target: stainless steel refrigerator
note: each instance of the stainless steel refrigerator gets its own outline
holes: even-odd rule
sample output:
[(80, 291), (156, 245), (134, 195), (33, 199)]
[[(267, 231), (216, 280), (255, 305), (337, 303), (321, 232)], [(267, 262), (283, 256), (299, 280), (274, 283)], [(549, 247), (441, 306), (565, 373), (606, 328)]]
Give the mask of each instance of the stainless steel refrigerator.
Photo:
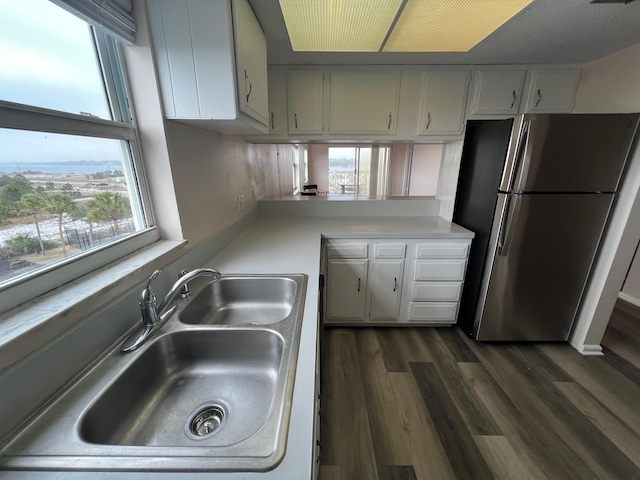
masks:
[(468, 122), (463, 151), (453, 221), (476, 233), (470, 256), (461, 302), (458, 325), (469, 335), (479, 340), (514, 341), (562, 341), (568, 338), (594, 261), (634, 138), (638, 123), (639, 114), (555, 114), (551, 115), (526, 115), (507, 120)]

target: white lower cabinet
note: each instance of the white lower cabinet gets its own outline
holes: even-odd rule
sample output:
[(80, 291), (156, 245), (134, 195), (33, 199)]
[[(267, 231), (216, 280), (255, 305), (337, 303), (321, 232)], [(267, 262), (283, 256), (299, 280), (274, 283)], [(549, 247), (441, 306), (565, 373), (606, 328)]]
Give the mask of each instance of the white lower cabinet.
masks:
[(389, 324), (418, 324), (443, 325), (456, 323), (459, 301), (462, 291), (471, 239), (448, 239), (400, 240), (331, 240), (326, 243), (327, 261), (327, 323), (342, 324), (366, 323)]
[(328, 306), (327, 311), (328, 319), (335, 319), (357, 321), (365, 320), (366, 293), (367, 289), (368, 259), (333, 259), (329, 258), (328, 263)]
[(371, 279), (369, 317), (370, 320), (398, 321), (399, 317), (400, 304), (404, 269), (404, 260), (392, 259), (385, 259), (379, 260), (375, 259), (373, 263), (373, 270)]

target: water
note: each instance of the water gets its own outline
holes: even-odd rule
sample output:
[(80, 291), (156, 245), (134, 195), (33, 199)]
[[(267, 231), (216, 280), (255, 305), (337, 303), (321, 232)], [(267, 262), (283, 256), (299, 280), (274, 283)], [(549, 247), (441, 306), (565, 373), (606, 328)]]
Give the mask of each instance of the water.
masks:
[(122, 170), (121, 163), (115, 162), (97, 162), (45, 163), (26, 163), (4, 162), (0, 163), (0, 173), (17, 173), (38, 172), (54, 174), (54, 173), (67, 174), (94, 174), (98, 172), (103, 172), (109, 170)]

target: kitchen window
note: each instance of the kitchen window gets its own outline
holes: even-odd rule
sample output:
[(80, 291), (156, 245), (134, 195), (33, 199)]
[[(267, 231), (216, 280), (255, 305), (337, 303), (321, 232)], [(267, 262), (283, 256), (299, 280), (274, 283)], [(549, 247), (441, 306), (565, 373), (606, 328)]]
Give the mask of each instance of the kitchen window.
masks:
[[(135, 125), (128, 101), (126, 83), (119, 53), (119, 37), (132, 38), (131, 27), (125, 19), (130, 4), (125, 0), (55, 0), (65, 8), (46, 0), (31, 0), (27, 2), (0, 2), (0, 102), (0, 304), (4, 311), (127, 254), (158, 239), (143, 179)], [(117, 20), (111, 23), (100, 9), (116, 13)], [(95, 28), (88, 24), (92, 17), (100, 18), (101, 28)]]

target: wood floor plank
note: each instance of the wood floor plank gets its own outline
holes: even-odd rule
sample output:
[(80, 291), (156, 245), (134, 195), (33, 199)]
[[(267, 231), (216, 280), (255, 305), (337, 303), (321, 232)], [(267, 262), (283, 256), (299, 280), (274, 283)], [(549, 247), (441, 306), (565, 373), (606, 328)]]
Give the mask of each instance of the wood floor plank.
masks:
[(408, 372), (408, 364), (402, 350), (402, 345), (398, 342), (398, 338), (393, 332), (398, 329), (390, 328), (380, 328), (375, 330), (375, 332), (382, 356), (385, 368), (387, 372)]
[(436, 358), (434, 364), (441, 378), (447, 379), (444, 383), (458, 410), (463, 417), (466, 425), (472, 435), (501, 435), (501, 431), (484, 405), (464, 376), (460, 372), (458, 363), (451, 350), (458, 351), (458, 358), (478, 360), (474, 353), (461, 355), (461, 351), (470, 350), (467, 345), (459, 342), (460, 338), (450, 329), (446, 329), (454, 335), (440, 333), (444, 329), (432, 329), (423, 332), (423, 340), (434, 353)]
[(625, 331), (618, 329), (618, 324), (610, 324), (607, 329), (602, 341), (602, 345), (624, 359), (638, 369), (640, 369), (640, 341), (637, 341), (633, 335), (630, 335)]
[(388, 374), (385, 368), (375, 329), (363, 328), (356, 333), (356, 341), (361, 379), (365, 395), (365, 404), (369, 414), (369, 422), (374, 448), (376, 461), (380, 465), (411, 465), (411, 453), (408, 436), (404, 429), (399, 416), (395, 414), (397, 402)]
[(426, 406), (434, 423), (444, 449), (456, 478), (466, 479), (467, 478), (490, 479), (494, 477), (470, 434), (461, 415), (455, 407), (454, 403), (447, 390), (434, 365), (429, 363), (410, 363), (411, 369)]
[(521, 463), (526, 466), (529, 479), (542, 480), (563, 476), (562, 470), (558, 470), (559, 461), (555, 456), (555, 452), (551, 450), (548, 443), (536, 433), (536, 429), (531, 426), (511, 400), (489, 374), (483, 365), (479, 363), (464, 363), (460, 365), (462, 372), (469, 381), (488, 409), (513, 447), (518, 453)]
[(477, 362), (479, 361), (472, 349), (469, 347), (467, 342), (459, 334), (458, 336), (457, 328), (439, 328), (433, 330), (446, 346), (456, 362)]
[(319, 471), (318, 480), (346, 480), (341, 475), (339, 466), (331, 465), (320, 465)]
[(379, 480), (417, 480), (415, 472), (412, 466), (382, 465), (378, 467), (378, 474)]
[(419, 332), (421, 328), (399, 328), (397, 329), (392, 329), (392, 335), (395, 341), (395, 344), (400, 346), (403, 355), (407, 363), (406, 367), (406, 371), (410, 373), (409, 362), (432, 362), (434, 358), (433, 352), (430, 351), (424, 343)]
[[(640, 468), (640, 436), (635, 433), (622, 421), (613, 414), (580, 385), (572, 382), (559, 382), (554, 385), (562, 394), (578, 408), (582, 411), (584, 415), (606, 435), (617, 447), (622, 452), (638, 467)], [(640, 478), (640, 469), (636, 475)]]
[(492, 471), (496, 479), (503, 480), (530, 480), (533, 478), (521, 462), (519, 457), (507, 438), (503, 436), (476, 436), (475, 441)]
[[(604, 352), (603, 360), (614, 369), (623, 375), (628, 379), (640, 387), (640, 369), (634, 364), (625, 359), (628, 357), (623, 357), (619, 355), (605, 346), (603, 346), (603, 354)], [(638, 360), (640, 363), (640, 352), (638, 355)]]
[(418, 479), (456, 480), (454, 474), (439, 437), (434, 424), (427, 410), (412, 373), (392, 373), (389, 375), (391, 384), (397, 400), (396, 412), (408, 436), (411, 455), (411, 461)]
[(640, 434), (640, 416), (638, 408), (640, 404), (640, 388), (609, 365), (600, 357), (588, 357), (580, 355), (565, 346), (549, 344), (540, 346), (541, 350), (559, 365), (572, 377), (619, 418), (638, 434)]
[(606, 471), (595, 465), (596, 473), (587, 466), (587, 462), (566, 443), (575, 436), (570, 434), (565, 424), (561, 423), (547, 404), (548, 396), (545, 390), (539, 391), (523, 373), (527, 371), (528, 365), (522, 365), (514, 356), (508, 356), (508, 345), (497, 345), (477, 343), (471, 345), (491, 376), (510, 399), (531, 428), (531, 434), (548, 445), (554, 459), (555, 477), (579, 480), (586, 478), (597, 478), (599, 474), (605, 475)]
[(362, 382), (354, 329), (347, 329), (343, 332), (327, 336), (326, 340), (328, 370), (323, 390), (324, 400), (323, 404), (321, 445), (324, 453), (321, 459), (322, 464), (339, 466), (341, 475), (346, 479), (363, 478), (377, 480), (376, 462)]
[[(594, 474), (601, 478), (634, 478), (638, 468), (598, 429), (575, 406), (559, 395), (552, 380), (556, 376), (571, 378), (554, 370), (547, 361), (541, 361), (544, 356), (539, 354), (537, 347), (529, 348), (518, 348), (509, 346), (503, 350), (504, 360), (514, 377), (519, 377), (521, 388), (528, 390), (530, 408), (535, 409), (540, 419), (544, 418), (562, 438), (562, 446), (567, 445), (577, 454)], [(530, 400), (537, 399), (536, 403)]]

